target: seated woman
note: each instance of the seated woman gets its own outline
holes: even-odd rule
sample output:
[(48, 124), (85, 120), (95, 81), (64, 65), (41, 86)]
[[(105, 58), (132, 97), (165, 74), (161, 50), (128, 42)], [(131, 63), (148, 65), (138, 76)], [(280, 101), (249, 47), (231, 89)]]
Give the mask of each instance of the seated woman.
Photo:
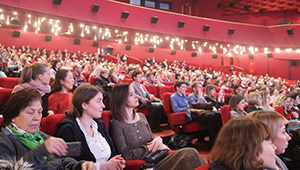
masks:
[(216, 86), (214, 85), (208, 84), (206, 87), (206, 95), (204, 96), (207, 102), (212, 102), (213, 106), (217, 109), (221, 109), (219, 108), (224, 104), (224, 100), (225, 94), (224, 90), (220, 90), (218, 98), (217, 99), (215, 95), (216, 91)]
[(279, 106), (282, 107), (283, 111), (284, 112), (279, 114), (282, 114), (286, 119), (290, 120), (291, 119), (298, 118), (299, 116), (299, 111), (293, 111), (293, 102), (291, 101), (291, 97), (285, 93), (283, 93), (279, 95), (276, 99), (273, 105), (273, 107)]
[(229, 101), (230, 109), (231, 109), (230, 112), (230, 119), (241, 116), (244, 116), (248, 113), (244, 111), (245, 103), (244, 97), (243, 97), (239, 95), (234, 95), (234, 97), (233, 95)]
[(67, 145), (62, 139), (49, 136), (39, 131), (39, 127), (41, 120), (43, 107), (42, 109), (41, 97), (39, 92), (32, 88), (26, 88), (13, 94), (8, 101), (3, 113), (3, 121), (1, 122), (0, 143), (0, 153), (1, 151), (0, 159), (18, 160), (22, 159), (32, 165), (34, 169), (82, 169), (92, 169), (96, 168), (94, 162), (86, 162), (82, 161), (78, 162), (71, 158), (66, 157), (62, 159), (56, 156), (63, 156), (67, 154)]
[[(268, 125), (272, 132), (272, 142), (276, 147), (275, 151), (276, 155), (285, 153), (285, 151), (288, 147), (289, 145), (289, 150), (292, 150), (295, 145), (294, 144), (290, 144), (290, 146), (288, 142), (292, 139), (289, 135), (286, 130), (286, 126), (285, 126), (288, 121), (281, 115), (279, 113), (272, 111), (267, 111), (261, 110), (263, 111), (256, 111), (252, 112), (246, 116), (246, 117), (262, 121)], [(279, 157), (276, 157), (276, 163), (282, 170), (286, 170), (288, 169)], [(298, 140), (292, 143), (298, 142)]]
[(48, 102), (49, 94), (51, 90), (49, 85), (50, 81), (50, 69), (48, 64), (42, 63), (37, 62), (29, 66), (26, 66), (22, 71), (20, 79), (20, 84), (14, 87), (13, 92), (11, 93), (15, 93), (25, 88), (32, 87), (36, 89), (40, 94), (42, 98), (43, 113), (43, 117), (49, 116), (47, 115), (49, 114), (53, 114), (53, 112), (52, 111), (48, 111)]
[(248, 112), (246, 113), (249, 113), (256, 110), (262, 110), (259, 106), (263, 105), (262, 104), (262, 99), (258, 92), (251, 92), (248, 97), (248, 102), (249, 106), (246, 111)]
[(82, 145), (82, 155), (78, 157), (73, 157), (77, 160), (87, 160), (95, 162), (99, 169), (123, 169), (125, 166), (125, 162), (123, 158), (119, 155), (116, 156), (116, 152), (115, 149), (104, 122), (97, 119), (101, 117), (103, 108), (105, 107), (103, 103), (103, 97), (101, 89), (98, 87), (87, 84), (82, 84), (75, 90), (72, 102), (74, 106), (73, 110), (69, 112), (67, 117), (58, 125), (58, 130), (56, 136), (63, 138), (65, 141), (70, 142), (80, 141)]
[(142, 78), (142, 73), (138, 70), (137, 70), (132, 73), (132, 80), (133, 78), (132, 86), (134, 89), (135, 93), (138, 97), (139, 101), (140, 104), (138, 105), (140, 110), (145, 109), (150, 109), (150, 111), (148, 119), (150, 126), (151, 130), (154, 132), (162, 131), (162, 127), (161, 129), (160, 124), (161, 117), (164, 112), (164, 106), (160, 99), (154, 97), (154, 95), (149, 93), (143, 84), (141, 84)]
[(67, 91), (72, 90), (74, 83), (73, 75), (70, 70), (65, 69), (61, 69), (56, 72), (55, 79), (51, 85), (51, 90), (48, 102), (49, 102), (48, 109), (48, 110), (52, 110), (54, 114), (64, 114), (65, 112), (66, 111), (71, 109), (72, 105), (72, 94)]
[[(113, 89), (111, 101), (111, 111), (113, 118), (111, 122), (111, 135), (114, 143), (118, 152), (127, 160), (133, 160), (144, 159), (151, 153), (164, 149), (168, 149), (168, 147), (162, 143), (162, 139), (159, 137), (154, 138), (149, 125), (146, 118), (143, 114), (135, 112), (135, 109), (138, 105), (138, 96), (136, 95), (132, 86), (126, 83), (116, 85)], [(158, 162), (155, 166), (155, 170), (164, 170), (162, 169), (174, 170), (176, 169), (181, 170), (183, 169), (188, 170), (193, 169), (205, 163), (196, 150), (191, 148), (185, 148), (177, 151), (167, 156), (163, 159)]]
[(224, 125), (219, 134), (216, 141), (215, 145), (211, 151), (208, 156), (208, 161), (210, 164), (209, 170), (257, 170), (268, 169), (279, 170), (275, 162), (275, 151), (276, 147), (271, 143), (272, 133), (270, 129), (269, 129), (267, 125), (260, 121), (242, 117), (230, 120)]
[(262, 103), (261, 108), (263, 110), (275, 111), (275, 110), (274, 108), (270, 106), (270, 97), (269, 93), (265, 90), (261, 91), (259, 93), (262, 99)]

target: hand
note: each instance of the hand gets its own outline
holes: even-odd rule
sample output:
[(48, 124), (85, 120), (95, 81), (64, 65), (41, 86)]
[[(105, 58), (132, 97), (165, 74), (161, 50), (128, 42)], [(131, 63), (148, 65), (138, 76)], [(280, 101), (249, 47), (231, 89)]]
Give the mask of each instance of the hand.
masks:
[(140, 101), (145, 105), (147, 105), (147, 100), (145, 98), (141, 98)]
[(150, 95), (150, 100), (153, 101), (155, 100), (155, 96), (154, 95)]
[(147, 143), (147, 146), (148, 148), (152, 153), (157, 151), (161, 148), (163, 144), (162, 139), (161, 137), (158, 137), (154, 138), (151, 142)]
[(121, 170), (125, 168), (125, 165), (126, 161), (124, 160), (125, 159), (120, 156), (122, 155), (116, 155), (107, 162), (103, 163), (100, 165), (101, 169), (112, 169)]
[(67, 146), (64, 140), (60, 138), (51, 137), (49, 138), (44, 142), (47, 150), (50, 153), (52, 153), (58, 156), (65, 156), (67, 153)]
[(163, 144), (162, 145), (159, 150), (163, 150), (166, 149), (170, 150), (170, 149), (167, 145)]
[(96, 166), (94, 162), (85, 162), (81, 165), (81, 169), (84, 170), (96, 170)]
[(55, 113), (51, 110), (48, 110), (48, 115), (53, 115)]

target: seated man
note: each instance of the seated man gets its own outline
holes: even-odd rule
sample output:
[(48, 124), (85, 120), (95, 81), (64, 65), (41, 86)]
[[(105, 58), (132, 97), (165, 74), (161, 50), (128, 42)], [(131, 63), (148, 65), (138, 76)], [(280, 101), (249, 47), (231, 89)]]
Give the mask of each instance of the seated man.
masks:
[[(210, 147), (212, 147), (217, 134), (222, 125), (220, 113), (209, 112), (205, 112), (192, 120), (194, 122), (196, 122), (202, 125), (206, 125), (208, 129), (208, 133), (210, 141)], [(172, 94), (170, 98), (170, 102), (172, 109), (174, 113), (180, 112), (184, 112), (188, 110), (190, 105), (188, 99), (188, 98), (185, 94), (186, 90), (187, 90), (185, 82), (181, 81), (177, 81), (174, 85), (174, 86), (176, 93)], [(196, 91), (196, 88), (193, 88), (195, 94)]]
[(84, 78), (84, 74), (83, 76), (81, 72), (82, 71), (82, 67), (78, 64), (75, 64), (73, 68), (74, 70), (73, 76), (74, 80), (74, 88), (77, 88), (81, 83), (85, 83), (86, 81), (85, 76)]
[(201, 102), (203, 102), (207, 103), (206, 99), (203, 96), (203, 90), (201, 82), (197, 81), (195, 81), (194, 83), (193, 81), (191, 88), (192, 86), (193, 92), (194, 93), (189, 94), (188, 98), (189, 104)]
[(109, 71), (106, 69), (102, 69), (100, 73), (100, 77), (96, 79), (94, 84), (96, 85), (94, 86), (98, 86), (100, 87), (104, 90), (103, 95), (104, 99), (106, 100), (105, 109), (105, 110), (109, 110), (110, 108), (110, 99), (112, 88), (113, 88), (115, 84), (114, 83), (110, 81), (109, 76)]
[(146, 74), (146, 76), (147, 80), (143, 83), (145, 84), (150, 85), (155, 85), (154, 78), (154, 74), (149, 72)]

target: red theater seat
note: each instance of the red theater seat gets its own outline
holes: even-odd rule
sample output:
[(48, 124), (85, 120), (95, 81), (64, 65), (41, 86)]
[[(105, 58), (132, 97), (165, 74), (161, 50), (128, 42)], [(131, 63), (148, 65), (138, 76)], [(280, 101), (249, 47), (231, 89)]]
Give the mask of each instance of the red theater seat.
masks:
[(203, 165), (195, 169), (196, 170), (209, 170), (209, 168), (210, 164), (206, 164), (204, 165)]
[(279, 113), (283, 116), (288, 120), (290, 120), (292, 118), (293, 114), (294, 113), (290, 113), (286, 116), (282, 107), (280, 106), (276, 106), (274, 107), (275, 111)]
[(224, 125), (229, 121), (230, 117), (230, 106), (229, 105), (225, 105), (221, 107), (221, 116), (223, 125)]
[(158, 96), (157, 91), (157, 86), (153, 85), (145, 85), (147, 84), (144, 85), (147, 90), (150, 94), (153, 94), (156, 98)]
[(0, 89), (0, 108), (2, 108), (6, 102), (7, 102), (11, 95), (12, 91), (12, 89)]
[(158, 99), (159, 98), (162, 100), (164, 100), (163, 94), (168, 92), (172, 92), (172, 89), (174, 89), (174, 87), (168, 86), (157, 86)]
[(171, 82), (165, 81), (162, 83), (167, 86), (174, 86), (175, 82)]
[(19, 84), (20, 78), (10, 77), (4, 77), (0, 78), (0, 87), (13, 89), (15, 86)]
[(185, 112), (173, 113), (171, 109), (170, 100), (170, 96), (173, 94), (171, 93), (165, 93), (164, 95), (164, 99), (163, 101), (165, 110), (169, 120), (172, 130), (176, 132), (179, 132), (180, 129), (179, 129), (182, 125), (184, 128), (184, 132), (188, 133), (201, 131), (206, 130), (207, 130), (207, 127), (195, 122), (189, 124), (185, 124)]
[(90, 84), (93, 85), (94, 85), (96, 79), (101, 77), (97, 76), (92, 76), (90, 79)]

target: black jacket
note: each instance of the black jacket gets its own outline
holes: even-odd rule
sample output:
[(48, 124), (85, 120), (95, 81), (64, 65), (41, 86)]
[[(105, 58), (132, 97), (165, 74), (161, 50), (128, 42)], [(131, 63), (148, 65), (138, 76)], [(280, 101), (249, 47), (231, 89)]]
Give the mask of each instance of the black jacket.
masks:
[(256, 106), (252, 105), (251, 105), (247, 108), (246, 112), (247, 110), (247, 113), (249, 113), (253, 111), (259, 110), (263, 110), (260, 108), (256, 108)]
[[(62, 138), (67, 142), (71, 142), (80, 141), (82, 145), (82, 155), (79, 157), (73, 157), (77, 160), (86, 160), (96, 162), (96, 160), (94, 156), (88, 147), (86, 139), (84, 135), (76, 121), (76, 118), (72, 117), (67, 117), (58, 125), (58, 129), (57, 132), (55, 136)], [(111, 158), (116, 155), (116, 151), (104, 122), (100, 120), (96, 119), (93, 120), (98, 124), (98, 130), (108, 143), (111, 149), (111, 154), (110, 158)]]

